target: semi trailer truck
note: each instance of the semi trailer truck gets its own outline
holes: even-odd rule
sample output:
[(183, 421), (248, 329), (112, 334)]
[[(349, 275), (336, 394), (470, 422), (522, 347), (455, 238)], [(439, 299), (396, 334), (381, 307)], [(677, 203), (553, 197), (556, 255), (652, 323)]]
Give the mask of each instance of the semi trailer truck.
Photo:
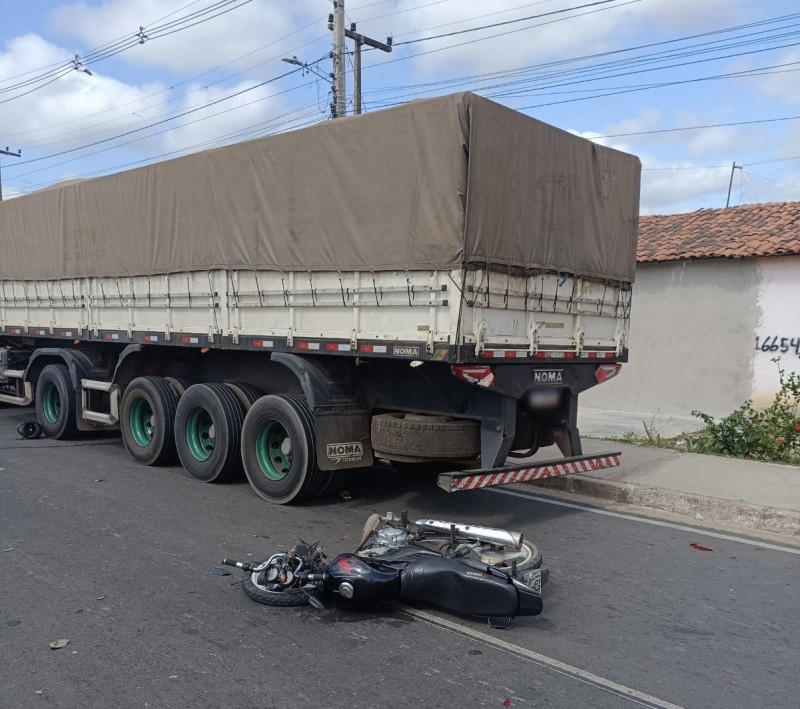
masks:
[[(130, 457), (144, 465), (179, 463), (196, 480), (215, 483), (244, 473), (256, 494), (279, 505), (318, 496), (341, 487), (347, 471), (387, 459), (400, 469), (437, 469), (442, 488), (458, 490), (589, 470), (618, 463), (615, 455), (584, 456), (576, 422), (579, 393), (616, 375), (627, 358), (638, 214), (640, 164), (638, 158), (591, 142), (468, 92), (425, 100), (207, 151), (99, 178), (72, 181), (0, 203), (0, 403), (35, 407), (38, 423), (49, 438), (67, 439), (116, 428)], [(557, 458), (536, 465), (523, 460), (546, 446), (555, 446)]]

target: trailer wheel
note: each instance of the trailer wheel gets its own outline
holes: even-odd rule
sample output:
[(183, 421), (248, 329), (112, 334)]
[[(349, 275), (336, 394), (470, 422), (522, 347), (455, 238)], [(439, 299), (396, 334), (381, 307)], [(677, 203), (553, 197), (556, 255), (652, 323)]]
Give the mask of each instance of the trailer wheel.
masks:
[(480, 426), (477, 421), (463, 420), (454, 420), (447, 417), (427, 415), (396, 413), (389, 413), (371, 417), (371, 436), (373, 449), (379, 457), (387, 457), (391, 459), (392, 455), (434, 459), (466, 459), (476, 457), (480, 454)]
[(190, 386), (196, 383), (196, 381), (187, 377), (165, 377), (165, 379), (173, 390), (174, 390), (178, 397), (182, 396)]
[(176, 444), (179, 457), (184, 468), (191, 477), (204, 482), (223, 482), (241, 472), (240, 443), (245, 411), (239, 399), (224, 384), (206, 383), (190, 386), (179, 400), (176, 415)]
[(247, 412), (255, 402), (265, 394), (257, 387), (248, 383), (239, 382), (225, 384), (236, 396), (240, 401)]
[(63, 364), (50, 364), (43, 368), (38, 379), (36, 389), (36, 413), (38, 421), (47, 437), (55, 439), (67, 439), (76, 437), (78, 433), (76, 415), (76, 393), (72, 385), (67, 366)]
[(322, 479), (322, 484), (319, 490), (314, 497), (321, 497), (330, 495), (334, 495), (342, 491), (350, 480), (350, 470), (336, 470), (334, 471), (320, 472)]
[(247, 414), (242, 433), (242, 455), (246, 476), (257, 495), (273, 503), (282, 504), (299, 501), (320, 494), (325, 487), (325, 481), (317, 467), (315, 448), (315, 438), (312, 415), (304, 396), (268, 395), (255, 402)]
[(126, 388), (123, 396), (120, 414), (120, 426), (123, 442), (130, 456), (136, 461), (145, 465), (161, 465), (175, 461), (177, 456), (174, 433), (174, 424), (179, 395), (165, 378), (148, 376), (135, 378)]

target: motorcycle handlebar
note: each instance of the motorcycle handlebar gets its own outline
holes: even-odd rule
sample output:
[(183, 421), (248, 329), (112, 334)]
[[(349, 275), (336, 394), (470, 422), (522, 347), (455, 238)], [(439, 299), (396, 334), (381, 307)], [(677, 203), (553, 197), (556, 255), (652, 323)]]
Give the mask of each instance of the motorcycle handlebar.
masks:
[(252, 572), (256, 566), (248, 562), (241, 562), (227, 558), (222, 559), (222, 564), (236, 567), (241, 569), (246, 572)]
[(324, 583), (328, 581), (330, 577), (327, 573), (321, 572), (323, 573), (309, 573), (304, 577), (304, 581), (308, 583)]

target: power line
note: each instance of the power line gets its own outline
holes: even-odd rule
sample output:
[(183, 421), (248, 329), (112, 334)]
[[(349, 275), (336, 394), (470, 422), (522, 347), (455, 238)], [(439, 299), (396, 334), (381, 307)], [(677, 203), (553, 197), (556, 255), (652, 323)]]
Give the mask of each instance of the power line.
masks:
[[(742, 25), (736, 28), (729, 28), (717, 30), (699, 35), (669, 40), (663, 42), (655, 43), (648, 45), (641, 45), (636, 48), (631, 48), (619, 50), (615, 50), (612, 52), (598, 54), (587, 57), (562, 60), (559, 62), (551, 62), (523, 70), (525, 72), (529, 72), (533, 69), (545, 70), (559, 64), (566, 65), (570, 63), (575, 63), (582, 60), (626, 52), (648, 47), (664, 44), (668, 44), (686, 41), (693, 38), (728, 32), (750, 28), (763, 25), (772, 24), (788, 19), (793, 19), (800, 16), (799, 13), (794, 15), (788, 15), (781, 18), (772, 18), (747, 25)], [(189, 113), (202, 110), (217, 103), (239, 95), (243, 92), (237, 92), (212, 102), (206, 103), (200, 106), (195, 107), (188, 111), (181, 112), (169, 118), (164, 119), (130, 131), (125, 132), (117, 136), (94, 142), (84, 146), (67, 151), (62, 151), (53, 155), (41, 157), (30, 161), (25, 161), (25, 163), (48, 159), (69, 153), (77, 152), (100, 144), (104, 144), (139, 132), (148, 130), (150, 128), (164, 124), (172, 120), (183, 117)], [(652, 131), (637, 133), (623, 134), (619, 134), (603, 137), (622, 137), (626, 135), (644, 135), (651, 132), (655, 133), (660, 132), (669, 132), (673, 130), (687, 130), (698, 129), (706, 127), (716, 127), (728, 125), (742, 125), (750, 123), (771, 122), (781, 120), (792, 120), (798, 117), (789, 117), (782, 119), (765, 119), (762, 121), (746, 121), (728, 124), (715, 124), (711, 126), (704, 126), (686, 127), (678, 129), (664, 129), (660, 131)], [(554, 20), (550, 22), (542, 23), (535, 26), (540, 26), (554, 22), (561, 21), (590, 14), (594, 12), (603, 11), (610, 9), (615, 9), (631, 3), (623, 3), (609, 7), (603, 7), (595, 9), (590, 12), (579, 13), (579, 14)], [(515, 70), (512, 72), (496, 72), (491, 74), (477, 75), (480, 77), (487, 77), (488, 80), (502, 76), (510, 76), (519, 75), (520, 70)], [(764, 33), (751, 33), (750, 38), (746, 42), (742, 42), (742, 38), (735, 39), (742, 46), (746, 46), (746, 44), (753, 44), (764, 41), (774, 41), (774, 38), (764, 38), (752, 39), (752, 35)], [(584, 67), (575, 71), (584, 73), (592, 71), (596, 72), (607, 71), (613, 63), (607, 63), (604, 69), (602, 65), (599, 67)], [(471, 28), (467, 30), (459, 31), (458, 34), (475, 31), (495, 26), (499, 24), (508, 24), (525, 20), (531, 18), (521, 18), (518, 20), (513, 20), (506, 23), (496, 23), (492, 25), (488, 25), (482, 28)], [(431, 51), (440, 51), (443, 49), (447, 49), (491, 38), (491, 37), (475, 39), (464, 43), (457, 44), (446, 47), (433, 50)], [(541, 88), (554, 88), (582, 82), (574, 82), (551, 83)], [(671, 85), (673, 82), (666, 82), (661, 84), (653, 84), (631, 88), (635, 89), (654, 88), (666, 85)], [(601, 5), (610, 4), (614, 0), (605, 0), (604, 2), (594, 3), (587, 5), (578, 6), (575, 8), (569, 8), (569, 10), (577, 9), (594, 5)], [(643, 62), (646, 57), (636, 57), (623, 60), (622, 67), (625, 63), (638, 62)], [(459, 79), (450, 79), (442, 82), (431, 82), (431, 85), (445, 85), (445, 83), (451, 84)], [(515, 83), (521, 86), (522, 80), (517, 79), (516, 81), (507, 83), (505, 88), (511, 88)], [(651, 71), (666, 67), (656, 67), (628, 73), (641, 73), (644, 71)], [(418, 42), (432, 40), (439, 37), (430, 37), (417, 39), (413, 42)], [(709, 80), (716, 77), (702, 77), (702, 78), (686, 80), (686, 82), (691, 81)], [(402, 58), (405, 59), (420, 56), (428, 52), (424, 52)], [(656, 61), (655, 57), (659, 55), (666, 55), (667, 53), (663, 52), (654, 54), (652, 61)], [(245, 89), (244, 92), (257, 88), (264, 83)], [(690, 48), (684, 47), (677, 51), (686, 53)], [(269, 82), (276, 80), (295, 72), (287, 72), (289, 73), (273, 79)], [(505, 35), (510, 33), (505, 32), (497, 35), (492, 35), (492, 37)], [(548, 75), (551, 81), (554, 75), (551, 71)], [(522, 31), (531, 28), (525, 27), (515, 31)], [(769, 51), (777, 48), (768, 48), (760, 51)], [(562, 76), (567, 76), (569, 72), (561, 72)], [(681, 169), (692, 169), (682, 165)], [(388, 89), (385, 91), (394, 90), (401, 87), (394, 87), (394, 89)], [(668, 56), (662, 56), (662, 62)], [(113, 146), (104, 149), (109, 149), (120, 146)], [(704, 60), (709, 62), (715, 58)], [(628, 74), (623, 73), (618, 76), (624, 76)], [(757, 70), (746, 70), (749, 72), (753, 72)], [(611, 78), (611, 76), (601, 77), (604, 78)], [(655, 169), (668, 169), (666, 168), (652, 168)], [(566, 9), (558, 12), (566, 12)], [(545, 13), (543, 16), (553, 13)], [(686, 64), (692, 64), (696, 62), (690, 62)], [(707, 169), (713, 169), (710, 165)], [(749, 54), (752, 52), (747, 52), (743, 54)], [(373, 3), (373, 5), (378, 4), (384, 3)], [(438, 3), (427, 3), (430, 4), (440, 4)], [(534, 77), (535, 81), (539, 77)], [(714, 43), (704, 43), (707, 44), (716, 44)], [(231, 111), (236, 109), (227, 109)], [(760, 71), (764, 71), (763, 67)], [(711, 50), (703, 50), (706, 51), (713, 51)], [(593, 96), (592, 99), (598, 96)], [(697, 45), (699, 47), (704, 45)], [(720, 75), (720, 77), (727, 75)], [(70, 68), (70, 71), (74, 69)], [(494, 88), (500, 88), (498, 86)], [(152, 160), (153, 158), (147, 159)], [(513, 95), (509, 93), (508, 95)], [(135, 139), (139, 140), (140, 138)]]
[[(461, 84), (481, 82), (494, 78), (521, 76), (539, 71), (550, 80), (556, 75), (565, 76), (575, 73), (579, 74), (615, 66), (624, 66), (633, 61), (640, 62), (650, 57), (655, 58), (660, 56), (666, 59), (672, 55), (667, 52), (658, 52), (631, 58), (625, 58), (602, 64), (553, 73), (554, 68), (637, 51), (694, 40), (719, 34), (725, 34), (800, 18), (800, 13), (793, 14), (716, 30), (598, 53), (536, 64), (511, 70), (490, 72), (407, 86), (386, 87), (382, 89), (374, 90), (369, 93), (386, 93), (406, 89), (429, 89), (425, 91), (414, 91), (413, 95), (433, 92), (442, 87), (451, 87)], [(682, 48), (678, 51), (705, 46), (713, 43), (702, 43)], [(506, 85), (522, 84), (524, 80), (519, 79)], [(724, 42), (728, 40), (720, 40), (714, 43)], [(460, 44), (448, 46), (464, 46)]]
[(116, 140), (166, 123), (210, 107), (252, 91), (296, 73), (302, 69), (298, 68), (254, 85), (199, 106), (176, 114), (170, 117), (160, 120), (139, 128), (133, 129), (119, 135), (95, 141), (85, 145), (60, 151), (51, 155), (39, 157), (17, 163), (17, 166), (34, 163), (72, 153)]
[(19, 78), (38, 70), (42, 73), (9, 86), (0, 87), (0, 93), (7, 93), (29, 87), (34, 87), (23, 93), (0, 101), (2, 103), (17, 99), (45, 86), (75, 70), (88, 72), (87, 66), (116, 55), (133, 47), (151, 40), (162, 38), (209, 21), (252, 2), (252, 0), (221, 0), (211, 5), (169, 22), (147, 28), (140, 26), (138, 31), (129, 36), (118, 39), (96, 48), (82, 55), (75, 55), (74, 59), (57, 65), (50, 65), (10, 79)]
[[(561, 14), (572, 11), (616, 2), (619, 0), (595, 0), (597, 1), (581, 5), (562, 9), (521, 18), (451, 32), (432, 36), (409, 40), (395, 44), (394, 46), (402, 46), (427, 41), (459, 35), (472, 32), (499, 27), (535, 19)], [(642, 0), (634, 0), (638, 2)]]
[(800, 116), (783, 117), (732, 122), (671, 128), (663, 129), (603, 135), (597, 136), (597, 138), (613, 138), (657, 134), (664, 133), (685, 131), (724, 127), (782, 122), (796, 120), (800, 119)]

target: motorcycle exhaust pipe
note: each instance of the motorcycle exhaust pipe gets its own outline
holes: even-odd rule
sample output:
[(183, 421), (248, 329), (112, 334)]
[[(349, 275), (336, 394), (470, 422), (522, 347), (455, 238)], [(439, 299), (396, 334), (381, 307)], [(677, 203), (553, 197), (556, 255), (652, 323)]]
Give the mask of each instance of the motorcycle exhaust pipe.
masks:
[(448, 534), (453, 526), (457, 534), (491, 544), (506, 546), (512, 546), (517, 549), (522, 548), (523, 534), (502, 529), (427, 519), (416, 520), (416, 525), (434, 529)]

